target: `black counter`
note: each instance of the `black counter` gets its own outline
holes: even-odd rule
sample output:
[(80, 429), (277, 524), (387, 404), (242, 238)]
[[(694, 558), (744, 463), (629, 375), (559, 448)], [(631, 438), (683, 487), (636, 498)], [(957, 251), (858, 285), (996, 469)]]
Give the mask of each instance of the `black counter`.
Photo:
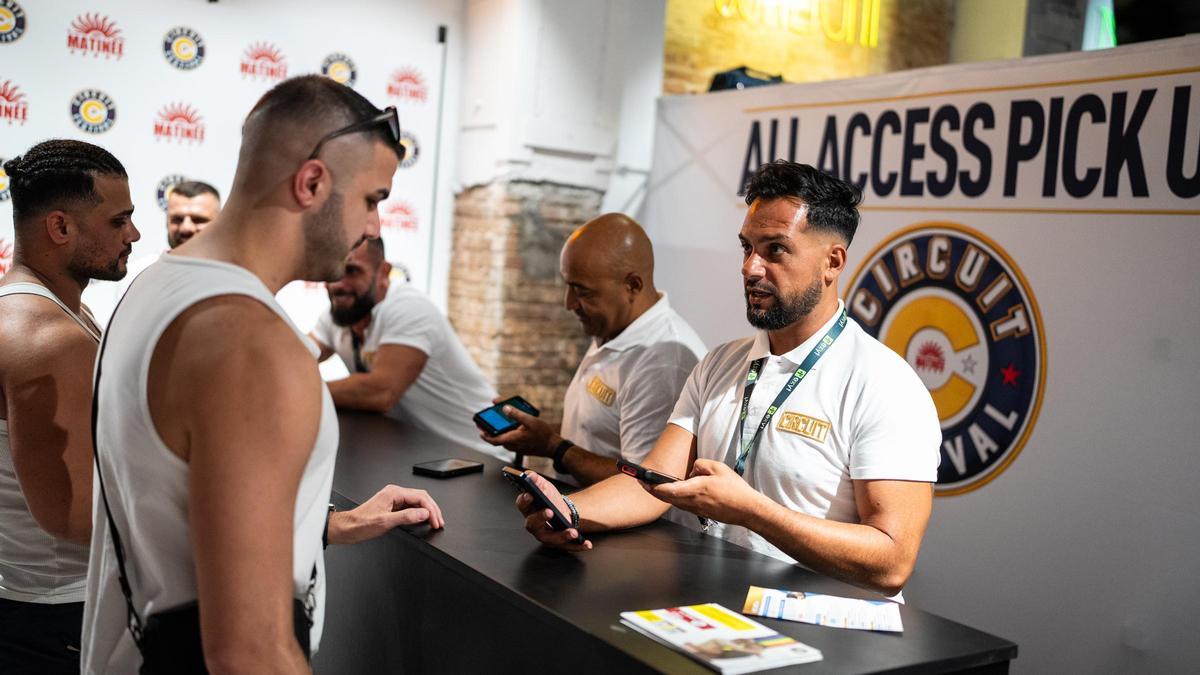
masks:
[[(331, 546), (326, 552), (328, 578), (326, 628), (313, 668), (320, 674), (484, 672), (710, 672), (698, 663), (618, 624), (620, 612), (716, 601), (739, 612), (749, 585), (867, 598), (878, 596), (666, 521), (629, 531), (590, 536), (595, 550), (574, 555), (545, 549), (523, 530), (523, 521), (513, 504), (517, 492), (498, 474), (503, 462), (375, 414), (341, 413), (341, 441), (334, 480), (334, 501), (342, 510), (366, 500), (387, 482), (428, 490), (441, 506), (448, 527), (435, 533), (424, 527), (399, 529), (374, 541), (352, 546)], [(1017, 653), (1016, 644), (909, 606), (902, 606), (903, 635), (821, 627), (754, 617), (758, 621), (823, 651), (824, 661), (792, 668), (804, 673), (1004, 671)], [(486, 463), (485, 472), (443, 480), (412, 475), (411, 464), (449, 457), (475, 459)]]

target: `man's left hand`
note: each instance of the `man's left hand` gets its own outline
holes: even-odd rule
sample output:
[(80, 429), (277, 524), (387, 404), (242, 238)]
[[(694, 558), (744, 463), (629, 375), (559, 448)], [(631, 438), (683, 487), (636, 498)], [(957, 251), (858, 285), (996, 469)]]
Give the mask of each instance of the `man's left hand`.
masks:
[(391, 485), (387, 485), (369, 500), (351, 511), (331, 513), (329, 522), (328, 539), (330, 544), (352, 544), (378, 537), (398, 526), (426, 523), (433, 529), (441, 529), (446, 525), (440, 508), (427, 491)]
[(481, 431), (481, 438), (492, 445), (498, 445), (516, 453), (532, 456), (551, 456), (555, 447), (563, 440), (552, 427), (540, 418), (526, 413), (511, 406), (504, 406), (503, 414), (517, 421), (521, 425), (514, 430), (495, 436), (491, 436)]
[(722, 462), (702, 459), (697, 459), (688, 478), (682, 481), (658, 485), (642, 484), (643, 488), (655, 497), (676, 507), (709, 519), (731, 524), (744, 525), (748, 515), (759, 509), (765, 496), (753, 488), (731, 468)]

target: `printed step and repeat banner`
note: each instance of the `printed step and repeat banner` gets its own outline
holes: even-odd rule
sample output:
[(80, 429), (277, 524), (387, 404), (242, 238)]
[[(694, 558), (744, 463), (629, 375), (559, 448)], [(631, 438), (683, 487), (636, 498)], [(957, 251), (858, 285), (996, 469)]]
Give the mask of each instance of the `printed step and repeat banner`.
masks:
[[(738, 189), (756, 166), (779, 157), (811, 164), (863, 187), (862, 220), (840, 288), (853, 320), (909, 361), (935, 400), (944, 432), (934, 514), (916, 574), (905, 594), (910, 602), (994, 631), (1021, 644), (1021, 662), (1043, 671), (1069, 666), (1075, 672), (1196, 662), (1199, 646), (1184, 635), (1185, 609), (1200, 600), (1192, 571), (1200, 561), (1200, 460), (1192, 431), (1200, 387), (1200, 275), (1200, 39), (1194, 37), (1089, 53), (928, 69), (850, 81), (776, 86), (703, 96), (665, 98), (659, 104), (654, 163), (643, 216), (657, 249), (658, 282), (710, 346), (752, 333), (745, 316), (737, 234), (747, 210)], [(1191, 591), (1172, 594), (1178, 583)]]
[[(276, 83), (296, 74), (321, 73), (357, 90), (379, 107), (397, 106), (408, 154), (395, 177), (391, 196), (379, 208), (388, 256), (424, 288), (428, 274), (434, 181), (434, 161), (442, 46), (437, 41), (438, 19), (419, 6), (376, 0), (337, 5), (315, 1), (196, 2), (0, 0), (0, 158), (9, 158), (47, 138), (74, 138), (101, 145), (118, 157), (128, 170), (141, 241), (135, 243), (130, 268), (139, 271), (166, 248), (165, 201), (173, 185), (184, 179), (203, 180), (226, 196), (236, 164), (242, 121), (258, 98)], [(282, 290), (280, 300), (303, 329), (311, 326), (328, 305), (323, 285), (296, 283)], [(13, 237), (7, 177), (0, 173), (0, 274), (11, 264)], [(100, 316), (107, 316), (118, 297), (118, 284), (107, 283), (90, 288), (86, 297)]]

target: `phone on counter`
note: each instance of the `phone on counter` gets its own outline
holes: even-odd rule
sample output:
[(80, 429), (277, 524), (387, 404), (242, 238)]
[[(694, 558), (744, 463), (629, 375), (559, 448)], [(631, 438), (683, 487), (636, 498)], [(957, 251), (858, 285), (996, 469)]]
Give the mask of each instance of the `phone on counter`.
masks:
[(646, 483), (656, 485), (677, 482), (681, 479), (642, 466), (634, 463), (623, 460), (618, 460), (617, 465), (619, 471), (624, 474)]
[(513, 430), (520, 426), (519, 422), (509, 417), (502, 412), (505, 406), (510, 406), (533, 416), (540, 416), (539, 410), (520, 396), (514, 396), (478, 412), (472, 417), (477, 426), (491, 436), (496, 436)]
[[(506, 466), (501, 469), (503, 476), (519, 490), (530, 495), (537, 506), (542, 509), (549, 509), (552, 513), (552, 517), (549, 522), (552, 530), (563, 531), (571, 528), (570, 521), (554, 506), (529, 475), (524, 471), (517, 470)], [(584, 539), (580, 533), (571, 543), (584, 544)]]
[(441, 478), (446, 478), (474, 473), (483, 472), (484, 463), (455, 458), (413, 464), (413, 474)]

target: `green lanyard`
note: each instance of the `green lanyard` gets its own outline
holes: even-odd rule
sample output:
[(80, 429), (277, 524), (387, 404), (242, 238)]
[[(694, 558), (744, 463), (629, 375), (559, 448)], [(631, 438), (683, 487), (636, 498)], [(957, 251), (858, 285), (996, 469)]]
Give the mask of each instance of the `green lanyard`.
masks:
[(739, 450), (734, 468), (739, 475), (743, 475), (750, 455), (759, 443), (764, 429), (768, 427), (774, 415), (793, 391), (812, 369), (818, 361), (840, 335), (845, 327), (849, 318), (844, 308), (838, 319), (798, 367), (776, 397), (764, 415), (753, 437), (748, 441), (743, 441), (744, 435), (743, 431), (748, 412), (750, 399), (767, 356), (753, 361), (746, 378), (743, 400), (738, 425), (738, 444)]

